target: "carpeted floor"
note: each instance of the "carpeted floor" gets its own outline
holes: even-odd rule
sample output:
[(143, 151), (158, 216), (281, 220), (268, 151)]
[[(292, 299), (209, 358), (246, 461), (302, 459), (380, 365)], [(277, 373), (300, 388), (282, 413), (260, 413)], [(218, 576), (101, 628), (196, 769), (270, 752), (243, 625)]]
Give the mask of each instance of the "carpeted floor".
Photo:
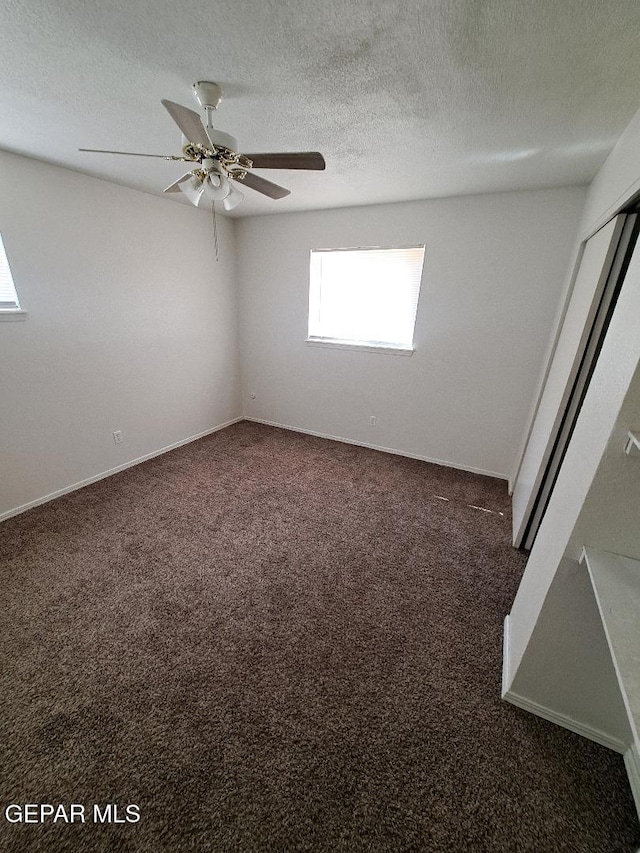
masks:
[[(501, 633), (525, 560), (509, 546), (509, 505), (504, 482), (244, 422), (10, 520), (0, 527), (2, 570), (1, 782), (0, 803), (83, 804), (86, 823), (9, 824), (0, 814), (0, 848), (4, 851), (138, 851), (144, 853), (203, 851), (454, 851), (614, 853), (636, 849), (640, 834), (622, 760), (611, 752), (500, 701)], [(140, 806), (138, 823), (94, 824), (92, 807), (109, 803)]]

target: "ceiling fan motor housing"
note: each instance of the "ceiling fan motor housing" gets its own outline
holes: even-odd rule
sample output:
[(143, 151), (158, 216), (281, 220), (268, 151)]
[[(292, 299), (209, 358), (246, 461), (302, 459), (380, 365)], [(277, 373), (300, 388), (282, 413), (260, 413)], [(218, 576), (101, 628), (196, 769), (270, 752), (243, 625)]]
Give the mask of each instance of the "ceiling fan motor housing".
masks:
[(228, 134), (208, 126), (206, 128), (207, 133), (213, 145), (219, 148), (226, 148), (237, 153), (238, 150), (238, 144), (235, 138)]

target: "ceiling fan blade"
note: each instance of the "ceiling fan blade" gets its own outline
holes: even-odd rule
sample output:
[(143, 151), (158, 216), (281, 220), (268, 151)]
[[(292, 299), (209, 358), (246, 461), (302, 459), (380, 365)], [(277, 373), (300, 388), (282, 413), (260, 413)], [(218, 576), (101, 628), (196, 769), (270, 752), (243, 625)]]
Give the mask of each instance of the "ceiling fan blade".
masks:
[(183, 175), (178, 179), (164, 189), (163, 192), (164, 193), (180, 192), (180, 184), (189, 178), (192, 173), (188, 172)]
[(194, 111), (181, 105), (162, 98), (161, 102), (172, 118), (189, 142), (195, 144), (199, 144), (208, 149), (211, 149), (212, 145), (210, 140), (198, 114)]
[(275, 199), (280, 199), (290, 194), (290, 190), (286, 189), (255, 174), (247, 172), (244, 178), (240, 180), (240, 183), (269, 197)]
[(174, 160), (188, 162), (188, 159), (183, 157), (171, 155), (164, 155), (130, 152), (95, 149), (79, 148), (78, 150), (82, 152), (99, 153), (104, 153), (131, 156), (148, 157), (159, 158), (167, 160)]
[(294, 152), (286, 153), (265, 153), (245, 154), (253, 163), (253, 168), (276, 169), (324, 170), (326, 166), (324, 158), (319, 152)]

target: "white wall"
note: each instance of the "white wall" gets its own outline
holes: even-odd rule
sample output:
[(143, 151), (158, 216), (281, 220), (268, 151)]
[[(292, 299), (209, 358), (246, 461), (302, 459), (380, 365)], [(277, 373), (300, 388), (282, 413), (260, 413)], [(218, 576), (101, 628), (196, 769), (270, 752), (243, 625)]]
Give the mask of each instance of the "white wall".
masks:
[(523, 434), (514, 475), (513, 534), (516, 545), (521, 541), (526, 510), (536, 483), (540, 476), (540, 467), (546, 463), (546, 438), (552, 429), (555, 415), (542, 412), (548, 402), (559, 402), (564, 386), (563, 377), (556, 383), (550, 375), (556, 368), (554, 362), (561, 339), (565, 317), (574, 293), (574, 286), (581, 262), (584, 245), (593, 234), (619, 212), (640, 189), (640, 168), (637, 154), (640, 143), (640, 110), (638, 110), (605, 161), (589, 188), (562, 296), (554, 325), (554, 332), (547, 351), (525, 430)]
[(637, 332), (640, 309), (640, 246), (630, 264), (623, 287), (571, 440), (510, 614), (510, 657), (513, 675), (528, 650), (528, 643), (542, 614), (547, 595), (563, 558), (578, 561), (583, 545), (640, 559), (640, 528), (638, 524), (638, 506), (640, 502), (640, 466), (637, 459), (624, 454), (627, 430), (636, 426), (640, 415), (640, 337)]
[(607, 223), (581, 249), (581, 260), (571, 287), (571, 294), (555, 344), (553, 357), (550, 361), (535, 415), (514, 485), (512, 506), (513, 540), (517, 548), (524, 544), (526, 528), (561, 424), (565, 406), (579, 370), (581, 361), (605, 286), (610, 273), (623, 230), (625, 217), (620, 215)]
[[(239, 279), (241, 283), (241, 344), (245, 414), (255, 418), (369, 444), (507, 478), (511, 475), (553, 321), (586, 192), (581, 188), (562, 188), (250, 218), (238, 222)], [(310, 248), (406, 245), (426, 243), (425, 267), (412, 357), (324, 349), (306, 345)], [(376, 428), (368, 425), (372, 413), (379, 419)]]
[[(640, 559), (640, 529), (638, 525), (640, 481), (638, 461), (624, 453), (627, 431), (640, 424), (640, 337), (637, 330), (640, 313), (640, 244), (634, 251), (575, 429), (510, 613), (504, 675), (505, 697), (519, 705), (523, 696), (531, 709), (554, 720), (603, 742), (600, 733), (628, 748), (632, 740), (620, 716), (620, 695), (610, 663), (608, 674), (600, 664), (594, 669), (592, 660), (602, 660), (602, 625), (591, 600), (582, 599), (567, 580), (566, 564), (573, 562), (576, 574), (586, 580), (586, 568), (576, 566), (583, 545)], [(627, 156), (631, 148), (625, 136), (625, 144), (615, 150), (603, 173), (616, 176), (612, 186), (597, 179), (589, 193), (588, 213), (591, 223), (602, 220), (597, 204), (608, 205), (615, 194), (622, 206), (635, 191), (640, 164)], [(566, 637), (575, 633), (580, 636), (580, 656), (572, 655)], [(628, 131), (640, 145), (640, 122), (634, 121)], [(628, 191), (619, 196), (623, 172)], [(624, 153), (623, 161), (616, 158), (616, 151)], [(592, 229), (588, 225), (583, 232), (586, 237)]]
[[(517, 670), (537, 622), (557, 568), (567, 548), (605, 447), (640, 354), (637, 350), (637, 319), (640, 314), (640, 295), (640, 259), (637, 248), (629, 270), (586, 398), (545, 516), (532, 551), (511, 612), (510, 627), (511, 664), (513, 673)], [(640, 110), (635, 116), (612, 151), (589, 189), (580, 228), (581, 238), (586, 239), (591, 233), (630, 199), (640, 185), (640, 162), (637, 153), (640, 148)], [(574, 542), (570, 555), (575, 559), (577, 548)]]
[(583, 240), (612, 217), (634, 195), (640, 191), (640, 164), (638, 156), (638, 147), (640, 143), (640, 108), (619, 139), (591, 184), (585, 205), (580, 231)]
[(525, 661), (513, 675), (508, 660), (504, 680), (509, 686), (504, 698), (513, 703), (591, 738), (619, 752), (625, 752), (633, 738), (587, 568), (574, 560), (567, 558), (561, 561), (555, 574), (536, 628), (527, 646)]
[[(637, 459), (624, 454), (627, 430), (637, 425), (640, 412), (640, 337), (637, 332), (640, 313), (640, 247), (631, 262), (567, 452), (510, 613), (504, 679), (507, 698), (518, 704), (521, 697), (579, 723), (578, 728), (593, 728), (629, 747), (631, 741), (621, 725), (620, 698), (611, 663), (608, 674), (602, 671), (603, 626), (593, 606), (576, 587), (576, 579), (567, 578), (567, 564), (572, 562), (578, 577), (582, 576), (588, 593), (587, 569), (576, 565), (583, 546), (640, 559), (640, 529), (638, 525), (638, 507), (640, 503), (640, 466)], [(573, 655), (566, 636), (577, 637), (582, 650)]]
[[(220, 261), (215, 263), (210, 216), (195, 209), (28, 159), (0, 152), (0, 225), (22, 306), (29, 313), (25, 322), (0, 322), (0, 515), (240, 416), (234, 235), (231, 221), (219, 219)], [(125, 441), (116, 448), (111, 434), (122, 429)]]

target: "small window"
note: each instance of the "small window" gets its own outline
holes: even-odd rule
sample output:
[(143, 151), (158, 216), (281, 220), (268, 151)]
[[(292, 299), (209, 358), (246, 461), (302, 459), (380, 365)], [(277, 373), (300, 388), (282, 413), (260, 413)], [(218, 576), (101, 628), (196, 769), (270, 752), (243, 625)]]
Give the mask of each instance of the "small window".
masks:
[(0, 236), (0, 313), (18, 313), (22, 314), (17, 293), (14, 284), (12, 276), (1, 235)]
[(372, 248), (312, 250), (310, 262), (309, 342), (329, 345), (412, 352), (415, 321), (423, 267), (424, 245), (404, 248)]

